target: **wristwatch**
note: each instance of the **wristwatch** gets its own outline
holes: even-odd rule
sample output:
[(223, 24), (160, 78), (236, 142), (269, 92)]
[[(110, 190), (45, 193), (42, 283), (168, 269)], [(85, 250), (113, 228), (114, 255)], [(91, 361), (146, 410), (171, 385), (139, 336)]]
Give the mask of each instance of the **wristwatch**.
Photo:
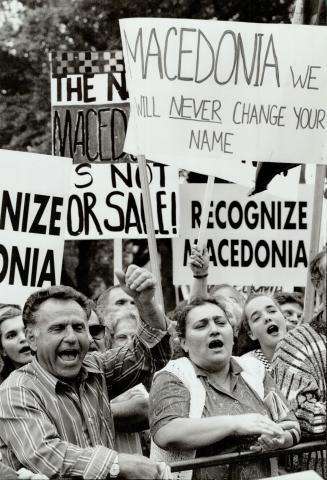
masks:
[(117, 455), (114, 460), (112, 464), (109, 472), (110, 478), (117, 478), (120, 472), (120, 468), (118, 459), (118, 455)]

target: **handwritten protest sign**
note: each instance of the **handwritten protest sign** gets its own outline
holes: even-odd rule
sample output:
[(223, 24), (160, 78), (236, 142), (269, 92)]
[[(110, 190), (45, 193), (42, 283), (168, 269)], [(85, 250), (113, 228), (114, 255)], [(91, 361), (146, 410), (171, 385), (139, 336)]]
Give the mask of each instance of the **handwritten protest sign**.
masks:
[(0, 165), (1, 175), (0, 198), (0, 294), (1, 302), (16, 303), (23, 303), (29, 294), (38, 288), (60, 283), (64, 243), (64, 236), (67, 200), (71, 184), (71, 159), (35, 154), (0, 150)]
[[(101, 239), (124, 238), (147, 238), (143, 194), (141, 187), (139, 169), (137, 163), (121, 163), (100, 165), (96, 164), (84, 163), (73, 167), (73, 189), (68, 202), (66, 239)], [(174, 237), (178, 236), (179, 203), (178, 186), (178, 170), (174, 167), (147, 162), (147, 170), (155, 228), (156, 238)]]
[[(247, 189), (240, 185), (216, 185), (210, 206), (207, 228), (207, 246), (210, 258), (208, 284), (228, 283), (242, 285), (267, 286), (305, 286), (307, 270), (312, 210), (313, 186), (299, 185), (298, 196), (293, 201), (262, 193), (254, 197), (247, 197)], [(191, 247), (197, 237), (201, 216), (204, 185), (187, 184), (180, 187), (180, 201), (183, 206), (183, 213), (180, 224), (181, 238), (173, 240), (173, 276), (174, 284), (191, 284), (192, 278), (188, 264)]]
[(120, 24), (127, 75), (127, 82), (131, 104), (131, 116), (124, 150), (134, 154), (142, 154), (154, 161), (170, 163), (186, 169), (233, 180), (236, 169), (242, 168), (241, 160), (295, 163), (327, 163), (323, 151), (326, 145), (327, 109), (327, 58), (326, 54), (327, 28), (315, 26), (258, 24), (174, 19), (138, 19), (121, 20)]
[(74, 159), (74, 163), (89, 162), (105, 162), (126, 159), (123, 149), (129, 114), (128, 94), (126, 89), (125, 70), (121, 51), (114, 51), (110, 52), (56, 52), (51, 54), (51, 86), (53, 149), (54, 155), (68, 156)]

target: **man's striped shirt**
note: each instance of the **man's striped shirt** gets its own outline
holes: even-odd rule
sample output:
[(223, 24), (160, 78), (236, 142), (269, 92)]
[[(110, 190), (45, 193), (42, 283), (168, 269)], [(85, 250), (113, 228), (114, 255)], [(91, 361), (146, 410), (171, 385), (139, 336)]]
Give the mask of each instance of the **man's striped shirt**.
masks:
[(326, 337), (320, 333), (316, 332), (310, 325), (303, 325), (292, 330), (278, 343), (272, 364), (273, 369), (272, 373), (280, 389), (292, 405), (295, 413), (303, 431), (309, 433), (321, 433), (326, 431)]
[(114, 427), (109, 401), (124, 391), (141, 382), (144, 377), (165, 366), (170, 357), (169, 335), (165, 332), (140, 324), (138, 336), (131, 345), (116, 349), (109, 350), (104, 353), (92, 353), (85, 357), (79, 377), (79, 387), (77, 391), (68, 384), (59, 380), (42, 368), (36, 358), (29, 364), (13, 372), (0, 387), (0, 450), (4, 462), (16, 470), (23, 466), (34, 472), (40, 472), (48, 476), (79, 476), (83, 478), (99, 479), (108, 476), (110, 468), (117, 454), (113, 449), (114, 441)]

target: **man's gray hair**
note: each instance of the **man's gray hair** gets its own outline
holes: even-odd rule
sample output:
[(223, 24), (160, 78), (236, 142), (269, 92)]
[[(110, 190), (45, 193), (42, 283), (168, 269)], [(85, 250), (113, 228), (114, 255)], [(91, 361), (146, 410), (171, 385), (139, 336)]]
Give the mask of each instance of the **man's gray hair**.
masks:
[(71, 287), (67, 286), (60, 285), (58, 286), (52, 286), (46, 289), (42, 289), (35, 292), (29, 296), (25, 303), (23, 311), (23, 320), (25, 328), (32, 326), (36, 324), (36, 319), (35, 315), (43, 302), (51, 298), (63, 300), (73, 300), (77, 302), (82, 308), (86, 314), (87, 318), (89, 318), (91, 311), (89, 301), (86, 296)]
[(99, 296), (96, 301), (96, 312), (99, 318), (101, 319), (102, 323), (106, 323), (106, 317), (108, 300), (110, 295), (110, 292), (115, 289), (120, 288), (121, 288), (120, 284), (118, 284), (110, 287), (103, 291)]

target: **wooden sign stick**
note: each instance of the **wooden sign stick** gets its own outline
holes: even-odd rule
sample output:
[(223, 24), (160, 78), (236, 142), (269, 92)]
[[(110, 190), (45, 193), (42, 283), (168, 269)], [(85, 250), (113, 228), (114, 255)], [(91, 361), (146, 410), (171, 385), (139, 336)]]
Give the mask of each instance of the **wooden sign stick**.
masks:
[[(114, 272), (117, 270), (122, 270), (123, 266), (122, 255), (122, 239), (116, 237), (113, 241), (113, 246), (114, 268)], [(114, 275), (114, 285), (118, 285), (120, 283), (119, 282), (115, 274)]]
[(304, 322), (307, 323), (311, 321), (313, 315), (315, 291), (311, 281), (310, 268), (310, 262), (318, 252), (319, 248), (319, 244), (321, 227), (322, 208), (323, 202), (323, 195), (325, 175), (325, 171), (326, 167), (322, 165), (316, 165), (315, 185), (314, 190), (313, 208), (310, 243), (310, 249), (308, 261), (307, 278), (305, 294), (304, 310), (303, 314)]
[(164, 309), (164, 305), (162, 289), (160, 268), (158, 258), (158, 254), (154, 228), (152, 209), (146, 165), (146, 160), (144, 155), (137, 155), (139, 168), (141, 185), (143, 196), (144, 209), (147, 233), (148, 244), (149, 248), (151, 270), (156, 280), (156, 299), (159, 305)]
[(210, 204), (212, 197), (214, 187), (215, 177), (210, 175), (207, 182), (206, 187), (203, 206), (201, 215), (201, 219), (200, 230), (199, 230), (197, 246), (202, 250), (206, 245), (207, 222), (209, 217), (209, 212)]

